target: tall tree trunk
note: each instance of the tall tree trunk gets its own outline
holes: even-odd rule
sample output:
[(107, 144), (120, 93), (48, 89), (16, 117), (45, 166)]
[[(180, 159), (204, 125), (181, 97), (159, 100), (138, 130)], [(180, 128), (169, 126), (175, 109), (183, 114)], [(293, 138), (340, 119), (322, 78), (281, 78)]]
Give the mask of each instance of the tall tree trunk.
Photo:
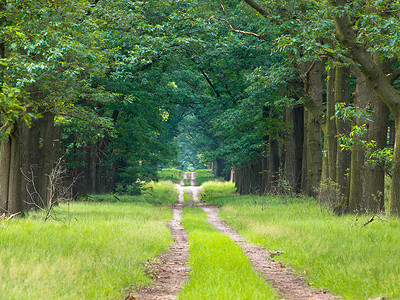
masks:
[[(342, 150), (338, 143), (337, 148), (336, 175), (336, 181), (338, 185), (340, 194), (344, 196), (346, 203), (348, 202), (349, 192), (348, 186), (349, 181), (348, 170), (350, 169), (351, 157), (351, 152), (347, 150)], [(349, 106), (349, 90), (350, 68), (342, 66), (336, 66), (335, 85), (334, 89), (335, 91), (335, 104), (344, 103)], [(337, 135), (349, 134), (351, 129), (351, 125), (349, 121), (345, 121), (340, 118), (335, 118), (336, 124)]]
[(337, 140), (336, 136), (337, 134), (336, 123), (334, 118), (335, 114), (335, 95), (334, 93), (335, 75), (336, 72), (334, 68), (331, 68), (328, 73), (327, 88), (327, 97), (326, 130), (325, 139), (327, 146), (326, 148), (327, 154), (328, 176), (331, 180), (336, 181), (336, 172), (337, 150)]
[[(370, 115), (371, 122), (368, 123), (368, 133), (367, 138), (368, 142), (375, 141), (377, 146), (372, 150), (376, 151), (385, 148), (387, 145), (387, 139), (389, 115), (389, 109), (386, 104), (381, 101), (369, 83), (367, 88), (370, 95), (368, 107), (371, 111), (371, 117)], [(366, 204), (366, 210), (373, 213), (384, 210), (385, 176), (385, 161), (376, 165), (367, 164), (365, 167), (365, 191), (364, 195)], [(380, 62), (379, 58), (375, 56), (375, 62), (381, 66), (382, 70), (386, 73), (391, 73), (391, 64), (386, 60)]]
[(304, 133), (304, 108), (302, 105), (294, 108), (293, 111), (293, 132), (295, 147), (295, 177), (296, 179), (295, 192), (300, 194), (302, 182), (303, 158)]
[(270, 135), (269, 148), (269, 168), (268, 177), (269, 189), (276, 187), (278, 178), (279, 178), (280, 159), (279, 152), (279, 142), (277, 137), (277, 134), (272, 134), (274, 135)]
[[(261, 182), (261, 190), (264, 194), (267, 190), (269, 185), (268, 180), (268, 151), (269, 135), (267, 134), (267, 130), (266, 126), (263, 126), (263, 130), (264, 130), (262, 138), (263, 146), (261, 161), (262, 162), (261, 166), (262, 170), (261, 169), (262, 175)], [(269, 108), (267, 105), (263, 105), (262, 114), (262, 118), (264, 123), (269, 117)]]
[(396, 215), (400, 216), (400, 184), (398, 184), (400, 181), (400, 123), (400, 110), (392, 114), (395, 121), (395, 128), (396, 132), (395, 139), (394, 154), (394, 158), (392, 164), (392, 182), (390, 190), (391, 196), (389, 203), (388, 210), (390, 214)]
[(282, 145), (282, 156), (284, 157), (283, 170), (283, 175), (285, 179), (289, 182), (292, 191), (295, 191), (297, 182), (296, 173), (296, 151), (295, 138), (294, 117), (294, 113), (293, 109), (286, 109), (285, 114), (285, 123), (289, 126), (289, 130), (284, 138), (284, 141)]
[(1, 173), (0, 180), (0, 214), (4, 213), (8, 213), (8, 205), (9, 201), (8, 197), (10, 176), (11, 154), (11, 147), (12, 141), (10, 136), (6, 136), (1, 142), (0, 155), (0, 175)]
[[(364, 190), (365, 184), (364, 177), (365, 179), (364, 168), (364, 150), (359, 143), (355, 143), (352, 147), (351, 152), (351, 161), (350, 184), (349, 206), (348, 207), (349, 212), (359, 212), (363, 211), (365, 206), (364, 195)], [(357, 86), (356, 85), (355, 101), (356, 109), (365, 109), (368, 103), (368, 100), (370, 96), (367, 82), (360, 70), (356, 70)], [(356, 125), (360, 126), (365, 123), (361, 120), (356, 120)], [(361, 139), (365, 139), (367, 137), (361, 137)]]
[[(308, 196), (315, 196), (315, 190), (320, 184), (322, 169), (322, 156), (321, 133), (321, 126), (313, 114), (309, 113), (307, 120), (307, 187), (306, 192)], [(314, 66), (311, 70), (309, 76), (309, 83), (308, 94), (314, 103), (322, 108), (322, 67), (321, 62), (315, 62)]]

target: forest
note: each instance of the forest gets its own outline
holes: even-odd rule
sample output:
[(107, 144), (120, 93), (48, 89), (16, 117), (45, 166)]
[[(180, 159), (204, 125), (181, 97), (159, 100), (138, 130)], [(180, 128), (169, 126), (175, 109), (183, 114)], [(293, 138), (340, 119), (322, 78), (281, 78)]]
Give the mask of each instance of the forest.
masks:
[(398, 1), (263, 1), (227, 1), (216, 4), (211, 1), (37, 1), (3, 1), (1, 25), (1, 169), (0, 195), (2, 212), (15, 213), (51, 203), (49, 175), (60, 160), (63, 186), (73, 186), (72, 194), (116, 192), (140, 193), (140, 181), (154, 180), (159, 167), (176, 166), (186, 170), (211, 166), (216, 175), (228, 179), (232, 176), (240, 194), (276, 192), (317, 196), (319, 189), (332, 191), (335, 195), (323, 200), (338, 213), (371, 212), (385, 211), (398, 216), (400, 208), (400, 186), (389, 182), (399, 182), (400, 172), (395, 144), (400, 100), (397, 89), (400, 73), (398, 58)]
[[(235, 187), (226, 194), (249, 200), (262, 210), (279, 204), (262, 197), (276, 197), (285, 205), (297, 199), (306, 206), (315, 204), (335, 217), (356, 219), (365, 217), (364, 226), (389, 217), (396, 224), (400, 211), (400, 148), (396, 147), (400, 142), (400, 1), (390, 0), (281, 0), (223, 0), (219, 1), (143, 0), (0, 0), (0, 222), (27, 222), (35, 212), (44, 212), (43, 220), (56, 219), (55, 207), (66, 213), (64, 204), (78, 200), (114, 202), (112, 215), (123, 214), (124, 199), (142, 199), (149, 197), (161, 215), (150, 222), (166, 222), (169, 214), (158, 205), (173, 205), (175, 194), (162, 185), (165, 179), (191, 186), (187, 173), (195, 171), (199, 186), (204, 180), (205, 202), (225, 207), (226, 202), (216, 189), (207, 197), (207, 180), (230, 181)], [(373, 294), (349, 294), (322, 281), (318, 285), (349, 299), (362, 299)], [(168, 237), (151, 253), (150, 257), (165, 252), (172, 238)], [(180, 295), (186, 299), (201, 299), (188, 292)], [(138, 214), (151, 215), (147, 207), (138, 209)], [(86, 298), (101, 298), (109, 292), (103, 292)], [(227, 219), (228, 225), (242, 227), (236, 221)], [(229, 218), (229, 204), (221, 215)], [(75, 205), (80, 209), (86, 210), (84, 202)], [(202, 223), (195, 217), (188, 221), (183, 222)], [(192, 225), (184, 225), (190, 236)], [(162, 189), (163, 196), (156, 196), (158, 189)], [(195, 198), (196, 191), (186, 197)], [(126, 299), (137, 299), (129, 294)]]

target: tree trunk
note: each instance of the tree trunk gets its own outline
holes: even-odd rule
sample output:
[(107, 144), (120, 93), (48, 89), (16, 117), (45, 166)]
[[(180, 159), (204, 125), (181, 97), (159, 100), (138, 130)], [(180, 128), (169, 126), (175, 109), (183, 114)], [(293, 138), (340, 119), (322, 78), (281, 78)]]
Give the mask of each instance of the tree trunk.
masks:
[(284, 159), (283, 168), (283, 174), (284, 178), (289, 182), (292, 191), (295, 191), (297, 183), (296, 172), (296, 150), (295, 139), (294, 116), (294, 109), (286, 109), (285, 114), (285, 123), (289, 126), (289, 130), (285, 136), (284, 141), (282, 145), (282, 151)]
[[(263, 129), (263, 134), (262, 138), (263, 146), (261, 161), (262, 174), (261, 181), (261, 190), (264, 194), (267, 190), (269, 185), (268, 178), (268, 151), (269, 135), (267, 134), (267, 130), (268, 130), (264, 124)], [(267, 105), (263, 105), (262, 114), (262, 118), (264, 123), (269, 117), (269, 108)]]
[(8, 196), (10, 176), (11, 154), (11, 146), (12, 142), (11, 137), (7, 136), (1, 141), (0, 156), (0, 175), (1, 173), (0, 180), (0, 214), (8, 213)]
[(270, 135), (269, 148), (269, 168), (268, 177), (269, 189), (276, 187), (279, 176), (280, 159), (279, 154), (279, 142), (276, 136), (276, 134), (272, 135)]
[(293, 109), (293, 132), (295, 147), (295, 177), (296, 179), (295, 192), (300, 194), (302, 182), (303, 158), (304, 133), (304, 106), (298, 106)]
[[(360, 212), (364, 211), (365, 204), (364, 197), (365, 178), (364, 169), (364, 149), (358, 144), (360, 143), (355, 143), (352, 147), (351, 154), (350, 190), (348, 212)], [(357, 86), (356, 85), (355, 101), (356, 109), (365, 109), (367, 105), (370, 96), (367, 82), (360, 70), (356, 70)], [(356, 120), (356, 125), (360, 126), (364, 124), (363, 120)], [(367, 137), (361, 137), (363, 140)]]
[(337, 137), (336, 139), (337, 132), (335, 120), (335, 95), (334, 93), (335, 75), (336, 72), (334, 68), (331, 68), (328, 73), (327, 88), (327, 97), (326, 130), (324, 142), (326, 141), (327, 161), (328, 172), (328, 176), (331, 180), (336, 181), (336, 172), (337, 150)]
[[(337, 148), (336, 175), (336, 181), (339, 188), (340, 194), (344, 196), (346, 203), (348, 202), (349, 192), (349, 181), (348, 170), (350, 169), (351, 157), (351, 152), (347, 150), (342, 150), (338, 143)], [(341, 66), (336, 66), (335, 85), (334, 89), (335, 91), (335, 104), (345, 103), (347, 107), (349, 104), (349, 90), (350, 68)], [(340, 118), (335, 118), (336, 124), (337, 135), (346, 134), (350, 134), (351, 125), (349, 121), (345, 121)]]
[[(315, 196), (315, 190), (320, 184), (322, 169), (322, 156), (321, 133), (321, 126), (313, 114), (309, 113), (307, 120), (307, 185), (306, 194), (310, 196)], [(313, 102), (321, 108), (322, 108), (322, 69), (321, 62), (315, 62), (315, 66), (311, 69), (309, 77), (309, 84), (308, 93)]]
[(400, 179), (400, 141), (400, 108), (396, 113), (392, 113), (395, 121), (395, 128), (396, 132), (395, 139), (394, 154), (394, 158), (392, 164), (392, 182), (390, 190), (391, 196), (389, 203), (388, 210), (391, 215), (395, 215), (400, 216), (400, 183), (399, 185)]
[[(367, 87), (370, 97), (368, 107), (371, 111), (371, 122), (368, 123), (368, 134), (367, 138), (368, 142), (375, 141), (376, 145), (373, 150), (379, 150), (385, 148), (387, 145), (387, 139), (389, 115), (389, 109), (386, 104), (381, 101), (369, 83)], [(366, 204), (366, 210), (373, 213), (376, 213), (380, 211), (384, 211), (385, 175), (385, 162), (375, 165), (367, 164), (365, 167), (365, 191), (364, 195)], [(391, 64), (385, 59), (382, 63), (376, 56), (375, 62), (380, 65), (383, 71), (389, 74), (391, 71)]]

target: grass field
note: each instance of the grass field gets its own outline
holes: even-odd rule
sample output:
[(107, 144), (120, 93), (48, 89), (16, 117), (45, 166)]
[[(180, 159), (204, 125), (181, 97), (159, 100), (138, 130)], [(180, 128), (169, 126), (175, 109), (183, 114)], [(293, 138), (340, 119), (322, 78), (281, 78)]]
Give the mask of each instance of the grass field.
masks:
[(285, 199), (249, 196), (206, 197), (209, 202), (221, 204), (221, 216), (244, 237), (251, 242), (258, 244), (269, 250), (284, 251), (281, 255), (273, 258), (293, 267), (298, 273), (307, 277), (309, 283), (321, 289), (326, 289), (347, 299), (363, 299), (374, 298), (382, 296), (391, 299), (400, 299), (400, 223), (398, 218), (387, 218), (378, 217), (373, 221), (364, 226), (372, 216), (360, 216), (348, 215), (340, 217), (322, 211), (316, 201), (304, 199)]
[[(170, 208), (157, 206), (139, 201), (140, 197), (117, 197), (122, 201), (112, 202), (105, 201), (117, 201), (112, 195), (93, 196), (93, 198), (105, 200), (101, 202), (73, 202), (68, 205), (63, 204), (56, 208), (58, 221), (44, 221), (43, 213), (30, 213), (26, 218), (16, 218), (0, 224), (0, 299), (123, 299), (124, 290), (150, 284), (151, 280), (145, 273), (144, 262), (168, 250), (168, 246), (173, 242), (166, 221), (172, 218)], [(160, 202), (156, 199), (150, 200), (150, 195), (144, 197), (146, 202)]]
[(179, 299), (277, 299), (277, 294), (273, 288), (267, 284), (263, 278), (252, 269), (250, 261), (241, 248), (227, 236), (216, 229), (207, 222), (207, 218), (204, 212), (198, 207), (188, 208), (184, 208), (183, 224), (189, 235), (189, 247), (190, 253), (189, 264), (191, 268), (190, 279), (184, 286), (179, 295)]

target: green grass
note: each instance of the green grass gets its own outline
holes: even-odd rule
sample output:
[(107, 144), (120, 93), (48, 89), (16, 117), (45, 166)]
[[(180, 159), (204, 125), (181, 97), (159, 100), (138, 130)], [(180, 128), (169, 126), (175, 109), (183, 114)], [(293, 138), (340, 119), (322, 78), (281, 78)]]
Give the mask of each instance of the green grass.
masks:
[(193, 200), (193, 196), (191, 191), (187, 190), (184, 190), (184, 202), (188, 202), (187, 201)]
[(183, 218), (183, 223), (185, 228), (189, 234), (189, 246), (190, 254), (189, 263), (191, 268), (190, 279), (184, 286), (179, 295), (179, 299), (277, 299), (277, 295), (274, 289), (267, 284), (261, 276), (252, 269), (249, 259), (241, 248), (227, 236), (217, 230), (206, 221), (207, 218), (200, 208), (185, 208)]
[(164, 168), (166, 169), (161, 169), (157, 174), (160, 181), (171, 181), (174, 183), (179, 183), (180, 180), (183, 179), (183, 173), (185, 173), (181, 170), (176, 169), (172, 168)]
[(146, 203), (160, 205), (170, 205), (176, 202), (177, 196), (174, 185), (172, 181), (161, 181), (159, 182), (151, 182), (143, 184), (143, 195), (131, 195), (111, 194), (91, 195), (88, 197), (82, 197), (78, 200), (82, 201), (86, 201), (109, 202), (127, 202)]
[(112, 299), (123, 298), (124, 289), (151, 284), (151, 280), (145, 273), (144, 262), (168, 250), (168, 245), (173, 242), (165, 221), (172, 218), (169, 208), (157, 207), (143, 203), (101, 203), (75, 202), (68, 205), (63, 204), (56, 208), (60, 216), (69, 216), (64, 222), (54, 221), (43, 222), (44, 217), (43, 213), (30, 213), (26, 218), (17, 218), (0, 224), (0, 299)]
[(198, 185), (202, 185), (204, 182), (209, 181), (216, 179), (216, 178), (211, 169), (199, 169), (201, 170), (196, 170), (195, 173), (196, 182)]
[(231, 195), (235, 193), (236, 192), (236, 188), (234, 183), (229, 182), (215, 181), (207, 181), (202, 184), (202, 190), (201, 197), (203, 201), (205, 201), (210, 204), (219, 204), (227, 195)]
[(237, 196), (220, 199), (219, 204), (224, 205), (221, 210), (221, 216), (243, 236), (248, 240), (260, 245), (269, 250), (279, 250), (285, 253), (274, 258), (280, 261), (290, 265), (301, 274), (305, 274), (311, 284), (319, 288), (326, 289), (347, 299), (365, 299), (383, 296), (393, 299), (400, 299), (400, 220), (394, 217), (387, 220), (378, 219), (363, 227), (371, 216), (359, 216), (349, 215), (338, 217), (326, 212), (322, 212), (319, 206), (312, 200), (298, 199), (292, 199), (288, 202), (282, 204), (282, 199), (248, 196)]
[(159, 182), (154, 182), (146, 183), (143, 189), (144, 201), (155, 204), (170, 205), (177, 201), (177, 195), (172, 181), (161, 181)]

